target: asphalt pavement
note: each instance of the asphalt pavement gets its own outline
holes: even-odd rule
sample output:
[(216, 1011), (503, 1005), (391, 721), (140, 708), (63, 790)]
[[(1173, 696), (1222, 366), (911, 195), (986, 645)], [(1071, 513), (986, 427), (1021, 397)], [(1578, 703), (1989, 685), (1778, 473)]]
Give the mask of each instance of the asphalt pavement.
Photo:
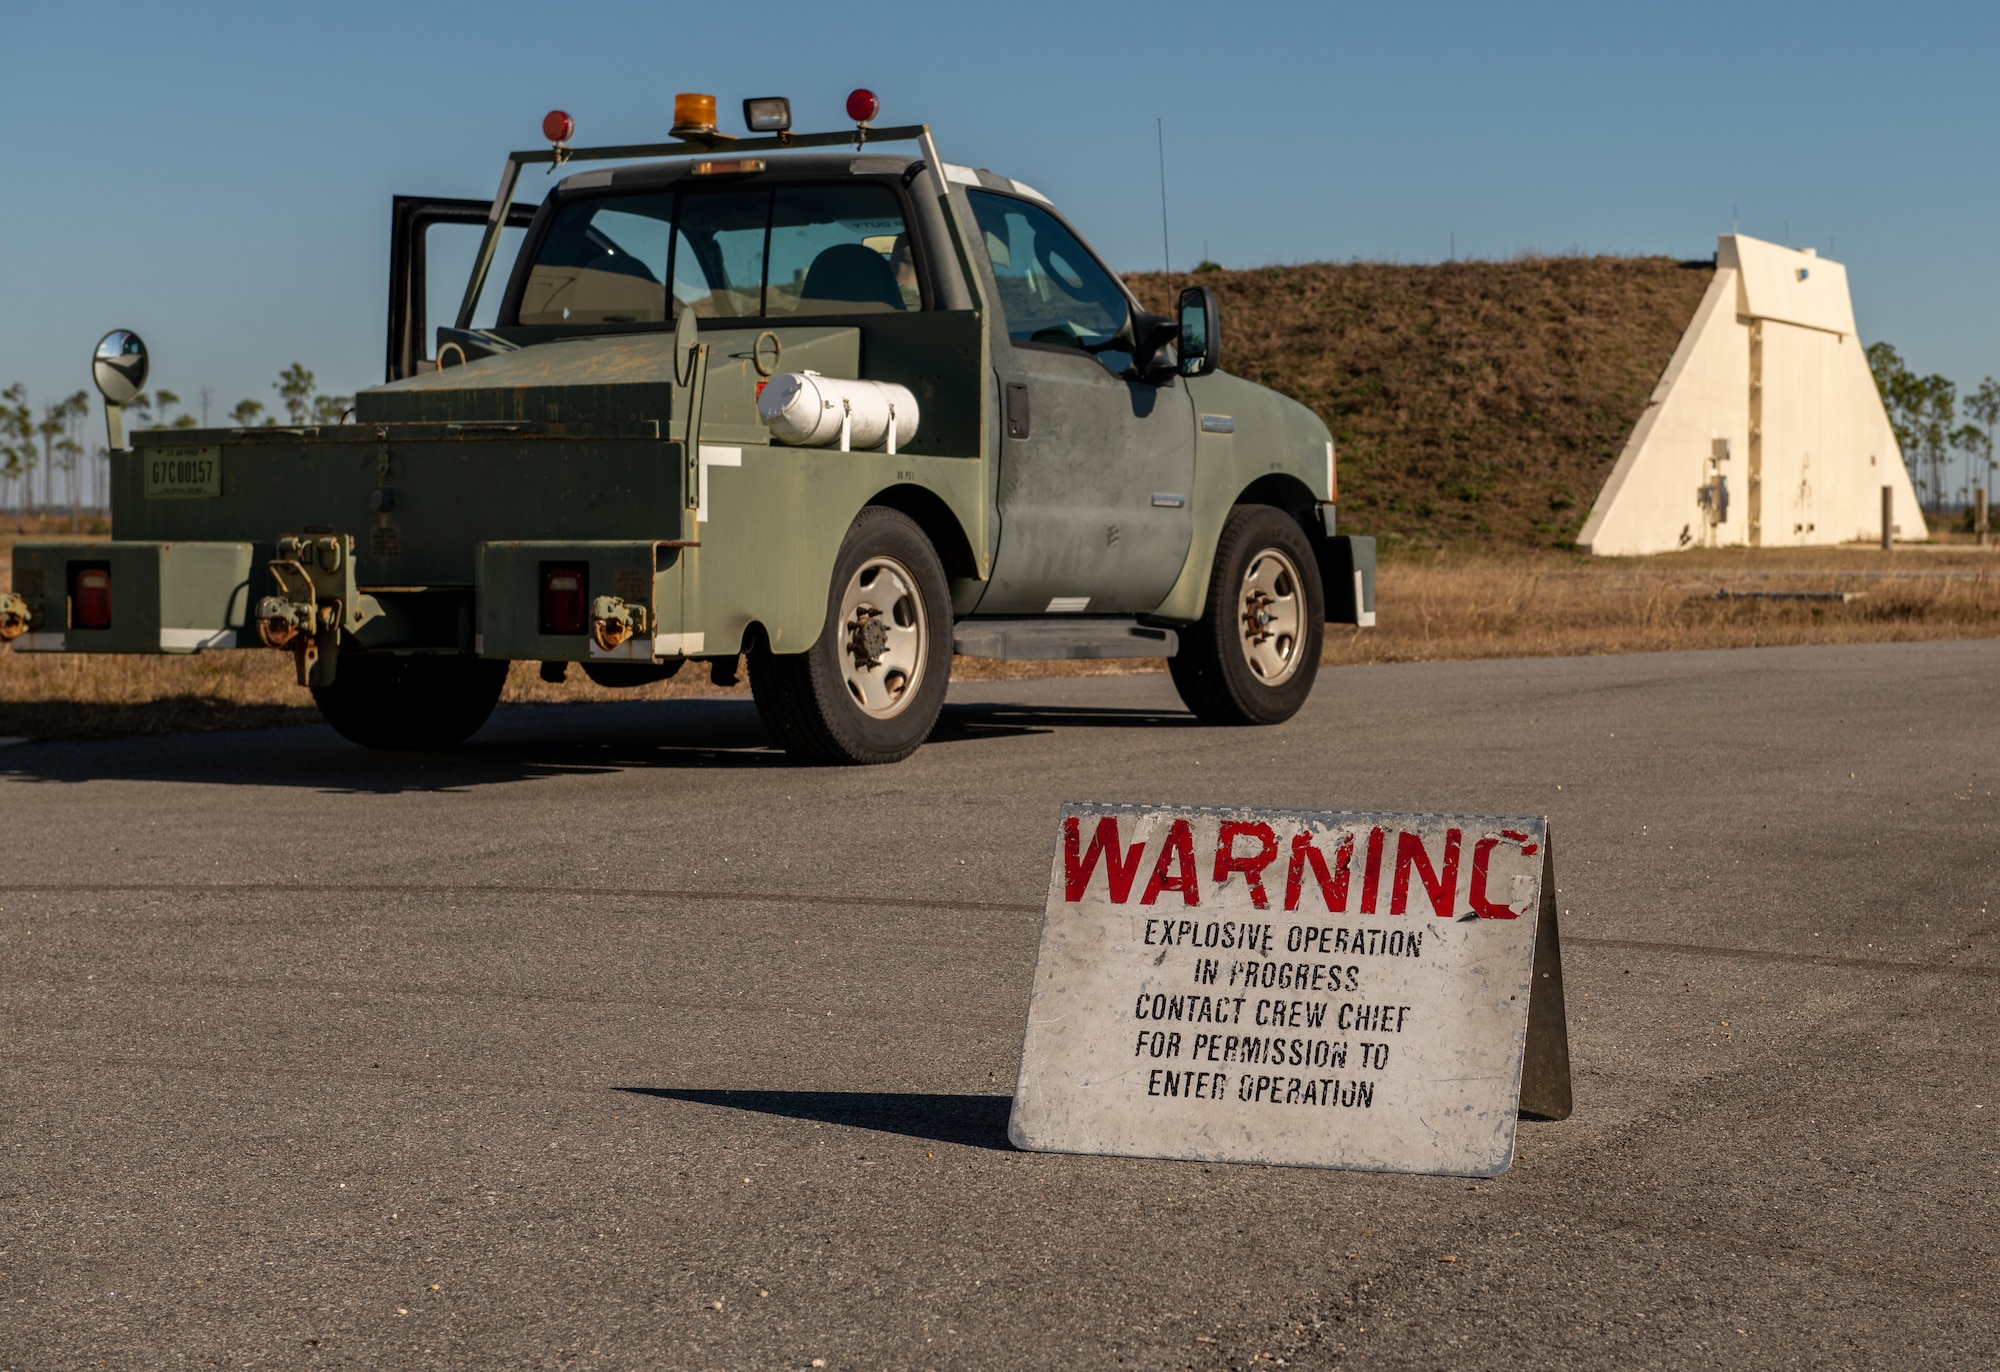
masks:
[[(456, 755), (369, 755), (316, 727), (0, 750), (0, 1369), (278, 1366), (544, 1368), (1991, 1367), (2000, 1361), (2000, 1066), (1997, 641), (1356, 667), (1328, 671), (1299, 719), (1267, 731), (1210, 730), (1183, 713), (1163, 676), (961, 684), (932, 743), (899, 767), (798, 768), (768, 747), (748, 699), (508, 709)], [(1522, 1124), (1515, 1166), (1494, 1181), (1030, 1154), (1005, 1137), (1059, 805), (1065, 798), (1549, 814), (1552, 826), (1578, 1105), (1567, 1122)]]

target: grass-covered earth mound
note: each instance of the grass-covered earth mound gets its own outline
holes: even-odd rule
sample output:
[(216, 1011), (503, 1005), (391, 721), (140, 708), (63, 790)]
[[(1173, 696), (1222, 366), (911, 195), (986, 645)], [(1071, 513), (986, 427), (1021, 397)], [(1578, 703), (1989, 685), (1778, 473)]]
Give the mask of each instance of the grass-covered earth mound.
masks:
[(1183, 285), (1208, 285), (1221, 301), (1222, 368), (1278, 390), (1316, 410), (1337, 440), (1341, 524), (1347, 531), (1378, 536), (1385, 550), (1477, 544), (1495, 548), (1545, 548), (1571, 544), (1713, 275), (1712, 265), (1662, 258), (1564, 257), (1409, 266), (1373, 263), (1317, 264), (1180, 274), (1136, 274), (1125, 278), (1148, 309), (1167, 314)]

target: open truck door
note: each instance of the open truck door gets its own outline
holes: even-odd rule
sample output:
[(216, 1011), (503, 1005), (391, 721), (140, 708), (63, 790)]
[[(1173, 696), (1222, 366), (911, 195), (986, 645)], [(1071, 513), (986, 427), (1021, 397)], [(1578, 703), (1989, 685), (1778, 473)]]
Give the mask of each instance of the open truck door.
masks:
[[(427, 264), (428, 231), (436, 225), (460, 225), (483, 230), (493, 205), (490, 201), (397, 195), (393, 198), (386, 380), (392, 381), (435, 370), (429, 338)], [(517, 203), (510, 205), (506, 227), (525, 229), (533, 219), (536, 206)], [(475, 234), (467, 241), (476, 244)]]

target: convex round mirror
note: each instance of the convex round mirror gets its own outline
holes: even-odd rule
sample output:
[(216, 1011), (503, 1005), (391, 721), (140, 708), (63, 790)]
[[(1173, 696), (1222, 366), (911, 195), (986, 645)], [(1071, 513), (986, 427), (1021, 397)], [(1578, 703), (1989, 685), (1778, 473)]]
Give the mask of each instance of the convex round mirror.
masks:
[(128, 330), (116, 329), (105, 335), (96, 347), (93, 358), (93, 380), (106, 400), (113, 404), (124, 405), (142, 392), (148, 376), (149, 360), (145, 345), (138, 335)]

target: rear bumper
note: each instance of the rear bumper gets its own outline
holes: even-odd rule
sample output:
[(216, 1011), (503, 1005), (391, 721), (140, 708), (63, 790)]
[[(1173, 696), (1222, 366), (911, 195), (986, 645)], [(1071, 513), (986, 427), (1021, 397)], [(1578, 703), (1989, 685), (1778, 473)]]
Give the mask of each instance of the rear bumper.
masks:
[[(521, 541), (481, 543), (476, 550), (477, 606), (475, 652), (483, 657), (533, 661), (640, 662), (699, 656), (707, 651), (703, 632), (685, 632), (683, 617), (684, 548), (667, 541)], [(542, 574), (554, 565), (584, 572), (586, 604), (609, 595), (644, 613), (644, 629), (611, 649), (604, 648), (592, 633), (546, 634), (542, 621)], [(733, 641), (722, 650), (733, 655), (736, 645)]]
[[(256, 644), (254, 630), (246, 637), (255, 551), (250, 543), (104, 541), (100, 542), (21, 542), (13, 548), (13, 590), (28, 604), (29, 630), (11, 643), (14, 652), (186, 653)], [(71, 592), (77, 571), (87, 568), (108, 569), (111, 585), (111, 623), (95, 630), (71, 624)]]

